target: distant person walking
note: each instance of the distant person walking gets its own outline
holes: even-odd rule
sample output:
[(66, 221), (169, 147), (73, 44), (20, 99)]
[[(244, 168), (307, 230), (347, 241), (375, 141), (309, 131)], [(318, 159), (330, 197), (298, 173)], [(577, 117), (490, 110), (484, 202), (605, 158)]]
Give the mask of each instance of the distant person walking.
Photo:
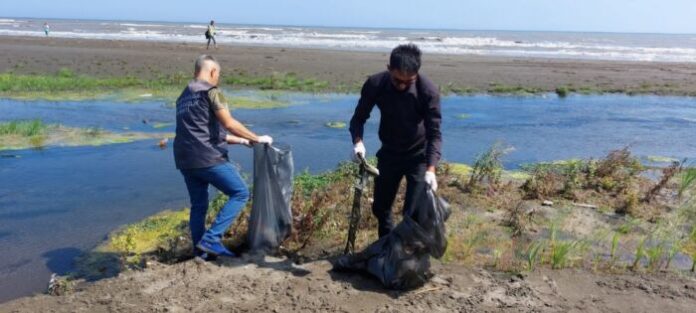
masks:
[(211, 41), (213, 42), (215, 48), (217, 49), (217, 45), (216, 43), (215, 36), (216, 32), (214, 24), (215, 24), (214, 20), (211, 20), (209, 26), (208, 24), (207, 30), (205, 34), (207, 41), (207, 45), (206, 49), (210, 49), (209, 48)]
[(46, 21), (43, 26), (43, 29), (45, 33), (45, 36), (48, 36), (50, 31), (50, 27), (48, 23)]
[[(221, 68), (219, 64), (212, 56), (202, 55), (195, 62), (194, 77), (183, 91), (176, 102), (176, 134), (173, 145), (175, 164), (184, 177), (191, 203), (189, 224), (194, 248), (194, 254), (206, 260), (218, 256), (235, 256), (221, 242), (222, 236), (226, 232), (248, 200), (249, 192), (245, 183), (235, 167), (229, 162), (227, 144), (240, 144), (247, 145), (251, 143), (272, 144), (273, 139), (268, 136), (258, 136), (232, 117), (224, 97), (218, 86)], [(208, 188), (211, 184), (230, 198), (222, 207), (210, 227), (206, 231), (205, 224), (209, 199)]]

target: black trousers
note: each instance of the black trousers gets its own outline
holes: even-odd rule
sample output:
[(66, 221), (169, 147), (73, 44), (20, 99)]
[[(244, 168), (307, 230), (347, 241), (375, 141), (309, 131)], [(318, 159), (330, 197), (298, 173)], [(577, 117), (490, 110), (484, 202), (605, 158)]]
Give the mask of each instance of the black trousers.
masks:
[(407, 183), (405, 199), (402, 215), (410, 215), (418, 209), (415, 206), (425, 189), (424, 175), (427, 167), (427, 163), (423, 154), (415, 157), (387, 157), (378, 155), (378, 168), (380, 172), (379, 176), (375, 178), (374, 195), (374, 199), (372, 210), (379, 223), (378, 233), (380, 238), (386, 235), (393, 229), (394, 225), (392, 213), (392, 207), (401, 182), (405, 176)]

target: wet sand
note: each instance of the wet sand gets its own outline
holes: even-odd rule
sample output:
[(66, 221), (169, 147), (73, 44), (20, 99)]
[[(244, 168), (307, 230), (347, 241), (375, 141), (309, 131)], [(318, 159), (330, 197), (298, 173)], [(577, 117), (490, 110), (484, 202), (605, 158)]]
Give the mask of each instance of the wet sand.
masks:
[(153, 264), (142, 272), (130, 272), (78, 288), (77, 292), (62, 296), (41, 295), (12, 301), (1, 306), (0, 312), (74, 312), (78, 311), (95, 312), (380, 312), (583, 312), (689, 312), (696, 304), (696, 282), (692, 279), (665, 275), (609, 275), (578, 270), (551, 271), (543, 270), (515, 275), (461, 267), (436, 265), (434, 269), (436, 277), (424, 287), (408, 292), (383, 290), (375, 279), (362, 275), (331, 272), (331, 265), (324, 261), (295, 266), (280, 260), (267, 260), (258, 265), (236, 259), (203, 264), (192, 261), (171, 265)]
[[(0, 72), (12, 71), (16, 73), (54, 73), (65, 66), (79, 73), (100, 76), (114, 76), (133, 75), (143, 77), (156, 77), (163, 74), (192, 73), (192, 63), (196, 56), (208, 52), (217, 57), (222, 63), (224, 73), (242, 73), (252, 76), (268, 75), (275, 72), (294, 73), (303, 78), (315, 78), (327, 81), (334, 87), (341, 85), (355, 88), (361, 84), (366, 76), (384, 69), (388, 58), (388, 50), (383, 53), (262, 47), (223, 46), (206, 51), (204, 43), (199, 44), (132, 41), (92, 40), (49, 38), (27, 38), (0, 36)], [(696, 63), (625, 62), (572, 60), (425, 54), (422, 72), (429, 76), (437, 83), (443, 86), (451, 84), (457, 87), (485, 91), (495, 84), (531, 87), (551, 91), (560, 86), (569, 85), (611, 91), (638, 90), (663, 94), (696, 95)]]

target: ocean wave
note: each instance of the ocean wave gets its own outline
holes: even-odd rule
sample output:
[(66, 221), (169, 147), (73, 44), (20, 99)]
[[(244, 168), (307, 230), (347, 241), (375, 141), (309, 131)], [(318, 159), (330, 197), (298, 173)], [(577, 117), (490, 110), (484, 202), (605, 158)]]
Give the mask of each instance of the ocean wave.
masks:
[[(396, 45), (415, 41), (425, 52), (443, 54), (467, 54), (518, 57), (563, 58), (633, 61), (686, 62), (696, 63), (696, 48), (687, 47), (675, 47), (623, 46), (610, 41), (605, 44), (591, 43), (573, 43), (565, 41), (541, 41), (531, 42), (502, 39), (491, 36), (434, 36), (431, 32), (422, 36), (408, 38), (397, 33), (392, 36), (380, 36), (371, 31), (364, 32), (356, 30), (335, 32), (314, 30), (307, 28), (297, 28), (301, 31), (292, 31), (285, 27), (283, 33), (269, 33), (268, 29), (282, 29), (266, 27), (223, 27), (219, 29), (218, 44), (277, 46), (347, 50), (389, 51)], [(127, 26), (98, 32), (65, 31), (55, 28), (51, 35), (57, 37), (89, 39), (126, 40), (146, 40), (178, 42), (203, 42), (202, 35), (190, 29), (182, 32), (167, 32), (143, 29), (133, 26)], [(4, 29), (0, 28), (0, 35), (13, 36), (44, 36), (43, 32), (9, 29), (6, 25)], [(192, 25), (183, 25), (184, 28), (205, 29), (205, 25)], [(130, 23), (120, 23), (119, 26), (125, 26)]]
[(154, 24), (144, 24), (126, 23), (122, 23), (118, 24), (121, 26), (132, 27), (166, 27), (166, 25)]
[(277, 28), (263, 27), (239, 27), (235, 29), (244, 30), (252, 30), (271, 31), (282, 31), (285, 29), (281, 28)]

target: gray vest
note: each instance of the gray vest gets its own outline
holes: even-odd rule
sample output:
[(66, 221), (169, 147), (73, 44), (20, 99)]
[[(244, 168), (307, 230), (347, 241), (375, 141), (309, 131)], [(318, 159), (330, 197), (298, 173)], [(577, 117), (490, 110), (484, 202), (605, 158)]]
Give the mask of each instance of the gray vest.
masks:
[(190, 169), (211, 167), (228, 161), (225, 137), (227, 132), (220, 124), (211, 108), (208, 92), (215, 87), (204, 81), (192, 80), (176, 101), (176, 136), (174, 140), (174, 156), (177, 169)]

